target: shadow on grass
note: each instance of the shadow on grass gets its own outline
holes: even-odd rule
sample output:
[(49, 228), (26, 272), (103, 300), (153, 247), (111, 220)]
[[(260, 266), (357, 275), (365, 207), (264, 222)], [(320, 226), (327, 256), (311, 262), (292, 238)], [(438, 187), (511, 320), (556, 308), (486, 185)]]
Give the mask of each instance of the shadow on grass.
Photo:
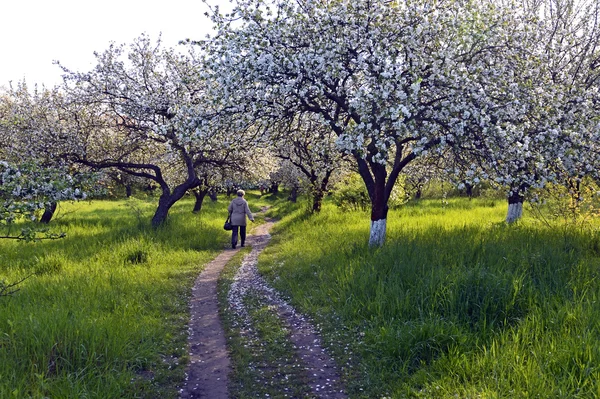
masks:
[[(335, 211), (328, 210), (311, 218), (295, 216), (279, 232), (261, 259), (261, 271), (301, 309), (321, 321), (339, 359), (355, 364), (355, 369), (365, 373), (349, 381), (351, 390), (365, 389), (366, 395), (381, 395), (415, 381), (411, 379), (424, 372), (440, 373), (442, 360), (455, 357), (475, 356), (505, 334), (536, 335), (540, 332), (523, 332), (531, 314), (549, 314), (579, 300), (577, 293), (587, 290), (600, 291), (598, 282), (600, 275), (593, 238), (584, 233), (559, 231), (526, 225), (507, 226), (503, 223), (465, 223), (463, 219), (452, 220), (443, 225), (430, 224), (424, 219), (414, 223), (401, 217), (390, 225), (388, 242), (383, 248), (368, 248), (368, 221)], [(411, 208), (404, 211), (411, 216), (416, 211), (427, 216), (427, 210)], [(585, 379), (585, 367), (571, 372), (580, 374)], [(352, 347), (355, 354), (349, 355), (343, 346)], [(437, 207), (432, 213), (442, 213)]]

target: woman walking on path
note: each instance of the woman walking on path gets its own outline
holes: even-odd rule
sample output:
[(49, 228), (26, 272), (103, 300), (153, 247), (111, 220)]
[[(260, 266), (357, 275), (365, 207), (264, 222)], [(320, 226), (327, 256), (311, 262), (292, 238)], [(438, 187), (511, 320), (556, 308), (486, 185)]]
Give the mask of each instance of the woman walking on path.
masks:
[(244, 248), (246, 236), (246, 214), (252, 222), (254, 222), (254, 218), (250, 210), (247, 202), (244, 198), (245, 192), (242, 190), (237, 190), (237, 197), (232, 200), (228, 207), (228, 210), (231, 215), (232, 233), (232, 248), (235, 249), (237, 245), (238, 237), (238, 229), (241, 240), (241, 246)]

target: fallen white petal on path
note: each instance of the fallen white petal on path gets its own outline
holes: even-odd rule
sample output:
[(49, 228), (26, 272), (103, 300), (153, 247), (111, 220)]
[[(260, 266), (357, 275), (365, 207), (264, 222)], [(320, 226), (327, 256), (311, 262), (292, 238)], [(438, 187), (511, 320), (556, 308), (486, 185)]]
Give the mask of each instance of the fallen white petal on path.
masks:
[(260, 294), (268, 304), (274, 308), (281, 319), (291, 332), (290, 337), (296, 348), (297, 353), (303, 362), (308, 374), (309, 384), (314, 395), (321, 398), (346, 398), (340, 380), (339, 373), (334, 361), (325, 350), (321, 344), (322, 340), (310, 320), (297, 312), (262, 278), (257, 269), (258, 256), (270, 241), (269, 231), (273, 225), (271, 221), (257, 228), (253, 236), (249, 238), (249, 242), (252, 246), (252, 251), (244, 258), (231, 286), (228, 296), (228, 302), (231, 309), (243, 322), (243, 329), (246, 334), (253, 335), (251, 328), (251, 322), (244, 304), (244, 299), (250, 292)]

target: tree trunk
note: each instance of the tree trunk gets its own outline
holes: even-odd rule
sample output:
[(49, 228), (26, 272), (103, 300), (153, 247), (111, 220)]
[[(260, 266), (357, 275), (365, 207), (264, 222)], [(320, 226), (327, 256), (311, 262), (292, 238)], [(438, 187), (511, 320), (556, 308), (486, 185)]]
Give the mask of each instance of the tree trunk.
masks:
[(45, 208), (42, 216), (40, 220), (40, 223), (48, 224), (51, 220), (52, 219), (57, 207), (57, 203), (55, 202), (51, 202), (48, 207)]
[(298, 188), (293, 186), (288, 197), (288, 200), (294, 203), (298, 202), (297, 201)]
[(469, 183), (465, 182), (465, 190), (466, 194), (470, 200), (473, 196), (473, 186)]
[(126, 193), (126, 197), (129, 198), (132, 196), (132, 188), (131, 184), (127, 184), (125, 185)]
[(331, 174), (331, 171), (327, 171), (324, 178), (321, 181), (320, 185), (317, 185), (317, 180), (313, 181), (313, 207), (312, 212), (316, 213), (320, 212), (322, 205), (323, 199), (327, 191), (328, 184), (329, 178)]
[(369, 246), (373, 247), (378, 246), (382, 246), (385, 242), (386, 237), (388, 206), (388, 200), (389, 196), (386, 192), (386, 175), (385, 168), (380, 165), (372, 165), (372, 168), (376, 177), (372, 182), (371, 189), (369, 191), (371, 202), (371, 224), (370, 231)]
[(178, 186), (171, 192), (166, 185), (163, 188), (162, 193), (159, 199), (159, 203), (151, 222), (152, 227), (156, 228), (164, 224), (167, 219), (170, 208), (179, 200), (184, 196), (187, 191), (198, 186), (200, 182), (194, 182), (186, 181), (186, 182)]
[(271, 193), (276, 195), (277, 194), (279, 193), (279, 184), (277, 183), (272, 183), (270, 189)]
[(159, 204), (152, 219), (152, 227), (156, 228), (163, 224), (166, 220), (170, 209), (175, 202), (171, 200), (171, 196), (167, 196), (161, 195), (159, 200)]
[(370, 247), (382, 246), (385, 242), (386, 236), (388, 205), (389, 194), (398, 175), (391, 176), (388, 182), (386, 167), (375, 162), (367, 163), (359, 153), (353, 153), (358, 164), (358, 171), (362, 178), (366, 186), (371, 203), (371, 220), (369, 244)]
[(522, 195), (517, 192), (512, 192), (508, 198), (508, 210), (506, 218), (506, 222), (510, 225), (520, 219), (522, 216), (523, 205), (524, 199), (523, 195)]
[(324, 192), (319, 189), (315, 189), (317, 190), (313, 190), (313, 199), (312, 212), (315, 213), (319, 213), (321, 209), (322, 205), (322, 201), (324, 196)]
[(569, 210), (574, 217), (579, 213), (581, 200), (582, 198), (580, 179), (570, 178), (567, 181), (567, 185), (569, 189), (570, 199)]
[(422, 189), (421, 187), (417, 187), (417, 189), (415, 193), (415, 199), (418, 200), (422, 198)]
[(372, 247), (379, 247), (384, 245), (386, 237), (387, 219), (381, 219), (376, 221), (371, 221), (370, 231), (369, 246)]
[(371, 247), (384, 245), (386, 237), (387, 221), (388, 206), (386, 200), (376, 197), (372, 200), (371, 219), (369, 245)]
[(193, 191), (195, 198), (195, 202), (193, 210), (193, 213), (198, 213), (200, 212), (202, 207), (203, 201), (208, 192), (207, 188), (203, 190), (193, 190)]
[(209, 197), (210, 198), (212, 202), (216, 202), (218, 198), (217, 199), (217, 194), (215, 190), (214, 189), (210, 189), (208, 193)]

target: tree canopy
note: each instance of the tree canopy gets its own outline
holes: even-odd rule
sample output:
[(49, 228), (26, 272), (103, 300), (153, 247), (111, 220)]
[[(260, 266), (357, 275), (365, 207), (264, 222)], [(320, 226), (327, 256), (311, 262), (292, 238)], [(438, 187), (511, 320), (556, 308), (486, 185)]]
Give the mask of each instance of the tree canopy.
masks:
[[(399, 173), (416, 158), (431, 153), (441, 154), (448, 146), (466, 156), (479, 157), (486, 175), (494, 167), (497, 174), (502, 174), (496, 159), (504, 144), (516, 142), (534, 118), (552, 125), (546, 100), (555, 98), (552, 86), (545, 87), (544, 60), (535, 45), (541, 41), (537, 18), (524, 9), (485, 1), (442, 1), (378, 2), (361, 0), (329, 2), (238, 1), (232, 17), (214, 16), (219, 32), (212, 44), (212, 69), (222, 71), (220, 99), (238, 104), (241, 98), (247, 99), (245, 109), (257, 117), (284, 118), (291, 114), (308, 112), (337, 135), (337, 144), (341, 150), (353, 156), (371, 199), (371, 244), (378, 245), (384, 242), (388, 200)], [(504, 157), (500, 163), (507, 166), (511, 161)], [(478, 171), (477, 162), (468, 166)], [(552, 140), (544, 135), (541, 141)], [(503, 173), (498, 179), (508, 178)]]

